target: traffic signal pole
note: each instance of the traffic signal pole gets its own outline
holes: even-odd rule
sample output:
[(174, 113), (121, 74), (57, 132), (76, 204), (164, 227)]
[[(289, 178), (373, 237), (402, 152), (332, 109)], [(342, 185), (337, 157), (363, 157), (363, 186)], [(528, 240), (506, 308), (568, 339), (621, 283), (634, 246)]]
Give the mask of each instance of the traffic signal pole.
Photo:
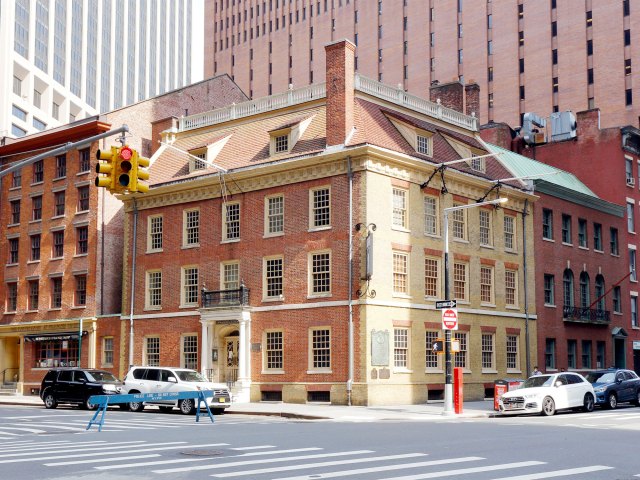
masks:
[(130, 128), (126, 125), (122, 125), (121, 127), (90, 137), (84, 139), (77, 142), (70, 142), (58, 148), (42, 153), (19, 162), (0, 172), (0, 178), (23, 168), (45, 158), (60, 155), (77, 148), (114, 135), (128, 133)]

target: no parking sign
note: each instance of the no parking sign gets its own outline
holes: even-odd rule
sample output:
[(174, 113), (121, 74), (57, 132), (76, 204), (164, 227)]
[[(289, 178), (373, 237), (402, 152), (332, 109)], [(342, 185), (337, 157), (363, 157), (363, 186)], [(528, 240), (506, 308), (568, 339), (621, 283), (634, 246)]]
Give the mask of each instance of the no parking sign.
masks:
[(452, 308), (442, 309), (442, 322), (443, 330), (458, 330), (458, 316), (457, 309)]

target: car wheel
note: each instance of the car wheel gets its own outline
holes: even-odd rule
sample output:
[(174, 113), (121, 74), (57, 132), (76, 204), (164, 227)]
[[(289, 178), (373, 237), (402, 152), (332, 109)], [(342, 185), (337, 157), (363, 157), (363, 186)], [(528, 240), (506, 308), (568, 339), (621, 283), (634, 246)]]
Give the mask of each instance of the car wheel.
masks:
[(45, 407), (45, 408), (50, 409), (54, 409), (56, 408), (58, 403), (53, 394), (49, 393), (46, 393), (43, 399)]
[(555, 414), (556, 410), (555, 403), (553, 399), (548, 396), (543, 399), (542, 404), (542, 414), (545, 416), (552, 416)]
[(82, 403), (81, 407), (84, 409), (89, 410), (93, 410), (97, 409), (97, 405), (95, 405), (89, 402), (89, 398), (86, 398), (84, 402)]
[(617, 406), (617, 398), (615, 394), (613, 393), (608, 394), (607, 407), (611, 409), (615, 409)]
[(184, 399), (179, 403), (179, 407), (182, 414), (188, 415), (191, 414), (195, 414), (195, 409), (194, 400), (192, 399)]
[(173, 409), (173, 407), (164, 406), (160, 406), (159, 409), (161, 412), (166, 413), (170, 413)]
[(590, 393), (586, 393), (584, 399), (583, 406), (583, 410), (586, 412), (592, 412), (594, 409), (595, 403), (593, 395)]
[(130, 402), (129, 405), (129, 410), (133, 412), (141, 412), (144, 408), (144, 406), (142, 402)]

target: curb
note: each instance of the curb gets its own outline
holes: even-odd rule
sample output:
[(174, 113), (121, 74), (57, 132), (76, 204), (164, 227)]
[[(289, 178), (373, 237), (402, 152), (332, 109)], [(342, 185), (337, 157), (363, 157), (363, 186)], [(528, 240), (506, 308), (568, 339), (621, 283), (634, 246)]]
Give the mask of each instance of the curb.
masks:
[(311, 415), (291, 413), (281, 412), (266, 412), (244, 411), (239, 411), (235, 410), (231, 411), (226, 410), (223, 415), (229, 415), (236, 414), (256, 416), (274, 416), (278, 417), (295, 419), (308, 420), (331, 420), (333, 417), (320, 416), (316, 415)]

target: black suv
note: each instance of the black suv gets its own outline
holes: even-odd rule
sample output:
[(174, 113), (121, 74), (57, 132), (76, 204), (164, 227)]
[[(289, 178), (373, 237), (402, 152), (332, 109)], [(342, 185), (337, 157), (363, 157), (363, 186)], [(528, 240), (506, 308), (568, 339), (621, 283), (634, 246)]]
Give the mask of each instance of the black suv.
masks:
[(93, 395), (116, 394), (120, 392), (122, 383), (119, 379), (109, 372), (95, 369), (63, 368), (56, 368), (48, 371), (41, 384), (40, 397), (47, 409), (57, 408), (58, 403), (76, 404), (85, 409), (91, 409), (96, 408), (88, 400)]

